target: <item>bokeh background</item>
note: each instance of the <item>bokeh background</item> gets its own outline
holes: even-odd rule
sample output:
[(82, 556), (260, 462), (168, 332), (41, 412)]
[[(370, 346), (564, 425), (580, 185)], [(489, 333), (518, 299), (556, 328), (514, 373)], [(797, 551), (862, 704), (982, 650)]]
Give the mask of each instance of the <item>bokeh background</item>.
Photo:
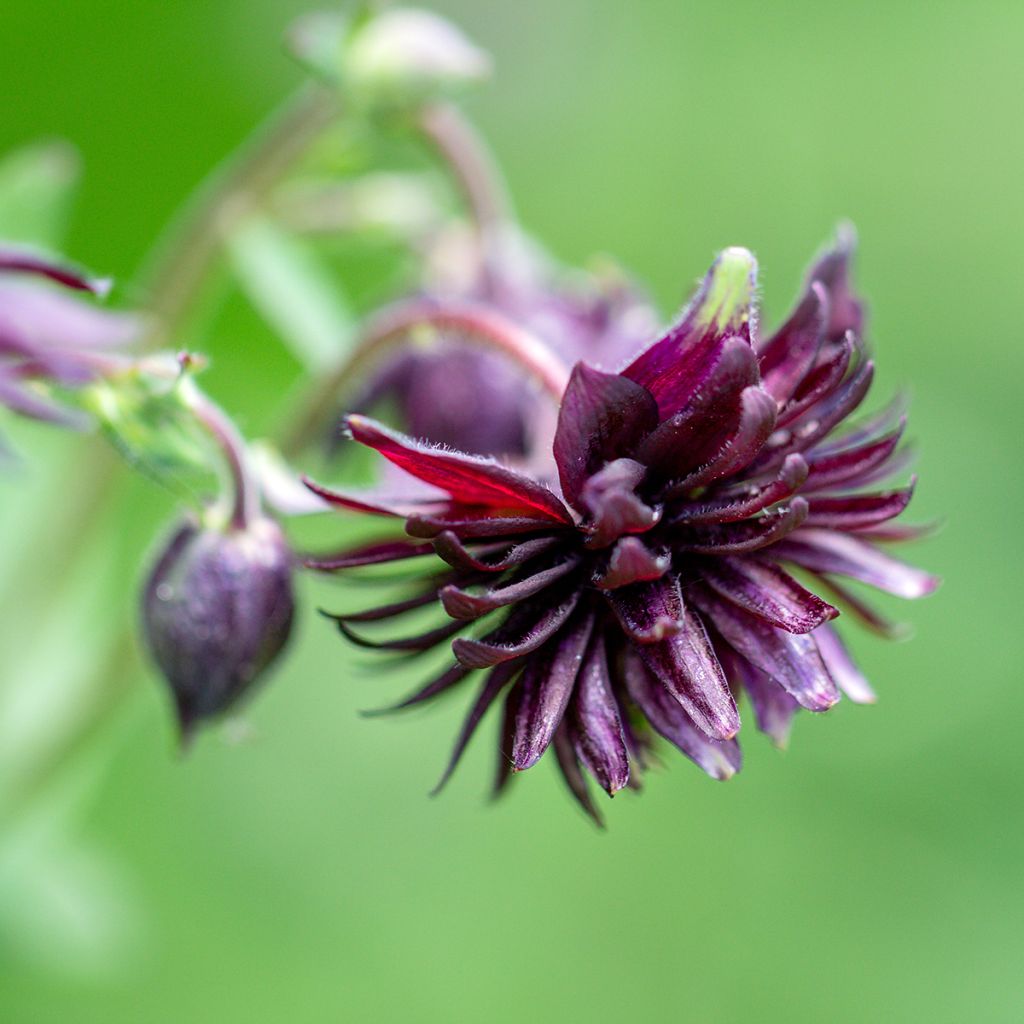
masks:
[[(742, 775), (717, 785), (679, 757), (607, 808), (611, 829), (600, 835), (577, 813), (546, 765), (528, 774), (499, 807), (484, 803), (492, 745), (482, 736), (443, 798), (426, 798), (461, 716), (461, 699), (411, 718), (365, 722), (355, 711), (404, 689), (373, 677), (311, 611), (323, 594), (304, 584), (305, 613), (292, 657), (247, 714), (246, 736), (210, 733), (186, 759), (178, 755), (164, 695), (123, 627), (132, 622), (142, 560), (173, 513), (167, 494), (122, 472), (93, 520), (81, 516), (101, 455), (83, 467), (81, 443), (43, 428), (3, 425), (30, 461), (0, 481), (0, 1020), (14, 1024), (215, 1021), (534, 1022), (595, 1020), (1016, 1022), (1024, 1017), (1020, 707), (1022, 345), (1024, 6), (1013, 2), (787, 3), (584, 0), (438, 0), (497, 59), (497, 77), (468, 104), (500, 156), (524, 223), (569, 263), (606, 250), (644, 278), (668, 316), (718, 247), (744, 243), (759, 254), (768, 320), (785, 311), (808, 259), (842, 216), (860, 229), (859, 281), (870, 300), (881, 395), (908, 384), (921, 452), (916, 518), (944, 517), (945, 529), (913, 554), (946, 580), (935, 597), (899, 611), (917, 627), (910, 643), (853, 638), (882, 702), (799, 719), (786, 754), (751, 734)], [(301, 79), (279, 44), (298, 0), (9, 0), (0, 6), (0, 149), (52, 134), (75, 140), (87, 170), (67, 251), (129, 283), (156, 233), (191, 187)], [(215, 356), (208, 387), (258, 433), (292, 367), (273, 336), (238, 296), (228, 296), (205, 343)]]

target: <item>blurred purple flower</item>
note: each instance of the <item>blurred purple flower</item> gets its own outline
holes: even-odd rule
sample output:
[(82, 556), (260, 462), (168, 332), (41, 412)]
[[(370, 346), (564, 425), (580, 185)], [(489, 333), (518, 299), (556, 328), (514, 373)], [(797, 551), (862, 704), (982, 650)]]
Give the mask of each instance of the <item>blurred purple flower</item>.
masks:
[[(486, 304), (545, 342), (568, 367), (581, 358), (597, 365), (614, 366), (649, 337), (657, 324), (653, 309), (639, 289), (621, 277), (580, 273), (568, 279), (509, 228), (510, 236), (489, 274), (481, 276), (468, 256), (446, 243), (433, 254), (435, 264), (426, 295), (443, 305), (449, 299)], [(367, 413), (378, 405), (395, 410), (395, 424), (417, 437), (475, 454), (527, 456), (538, 439), (533, 428), (544, 400), (521, 368), (453, 331), (436, 339), (429, 347), (408, 346), (381, 366), (347, 405), (350, 412)]]
[[(409, 539), (384, 541), (308, 562), (324, 572), (402, 561), (431, 568), (411, 579), (408, 600), (332, 618), (355, 644), (414, 655), (451, 640), (456, 661), (395, 708), (419, 705), (482, 670), (485, 674), (441, 782), (446, 781), (487, 709), (505, 695), (497, 789), (552, 748), (566, 782), (583, 807), (596, 818), (583, 768), (611, 795), (636, 779), (658, 734), (719, 780), (740, 769), (738, 696), (745, 691), (758, 727), (782, 745), (796, 710), (825, 711), (845, 693), (858, 703), (875, 699), (830, 623), (839, 611), (790, 575), (793, 567), (871, 626), (883, 620), (836, 579), (846, 577), (908, 599), (931, 593), (938, 580), (884, 552), (884, 543), (914, 536), (918, 529), (891, 525), (910, 500), (912, 487), (875, 491), (867, 488), (901, 468), (903, 417), (891, 407), (855, 427), (845, 426), (868, 393), (874, 369), (861, 341), (862, 309), (848, 281), (852, 241), (845, 236), (813, 266), (797, 309), (773, 335), (761, 341), (756, 330), (755, 261), (745, 249), (728, 249), (718, 257), (680, 321), (616, 375), (577, 362), (564, 395), (554, 444), (559, 486), (541, 483), (499, 463), (419, 443), (359, 415), (348, 418), (351, 435), (421, 482), (401, 500), (312, 488), (338, 507), (403, 518)], [(373, 641), (352, 629), (358, 623), (390, 622), (412, 610), (440, 604), (450, 620), (423, 634)], [(473, 627), (494, 613), (487, 629)]]
[(107, 293), (109, 282), (91, 279), (77, 271), (26, 250), (0, 244), (0, 404), (21, 415), (71, 426), (80, 426), (80, 415), (61, 405), (36, 385), (40, 383), (73, 389), (91, 382), (114, 350), (120, 349), (138, 337), (140, 321), (132, 315), (101, 310), (47, 285), (54, 282), (65, 289), (102, 297)]

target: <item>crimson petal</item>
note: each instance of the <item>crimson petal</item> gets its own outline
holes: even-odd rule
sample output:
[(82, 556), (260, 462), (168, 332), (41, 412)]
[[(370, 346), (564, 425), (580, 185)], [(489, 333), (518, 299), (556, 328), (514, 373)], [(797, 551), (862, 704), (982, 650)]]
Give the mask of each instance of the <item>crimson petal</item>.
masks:
[(826, 455), (812, 454), (809, 459), (809, 469), (806, 490), (822, 490), (846, 484), (855, 484), (862, 477), (883, 466), (895, 451), (902, 437), (906, 424), (906, 419), (902, 418), (898, 429), (875, 441)]
[(781, 404), (787, 402), (810, 372), (824, 339), (828, 315), (828, 301), (824, 285), (814, 281), (790, 318), (767, 343), (759, 353), (763, 388)]
[(445, 491), (460, 503), (517, 512), (562, 523), (571, 523), (572, 519), (567, 509), (554, 493), (541, 484), (496, 462), (434, 447), (416, 441), (361, 415), (350, 415), (346, 421), (353, 438), (377, 451), (388, 460), (413, 476)]
[(804, 524), (808, 527), (819, 527), (837, 530), (856, 530), (874, 527), (898, 516), (905, 510), (913, 495), (915, 480), (908, 487), (894, 491), (865, 495), (812, 498), (809, 503), (809, 514)]

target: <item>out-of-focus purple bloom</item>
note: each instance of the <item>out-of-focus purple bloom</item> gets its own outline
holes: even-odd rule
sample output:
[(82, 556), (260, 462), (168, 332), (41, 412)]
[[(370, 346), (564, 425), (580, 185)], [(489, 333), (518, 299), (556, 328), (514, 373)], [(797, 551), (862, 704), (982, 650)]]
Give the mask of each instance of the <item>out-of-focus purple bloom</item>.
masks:
[[(848, 428), (870, 387), (874, 369), (860, 338), (862, 311), (849, 283), (851, 240), (845, 236), (814, 265), (796, 310), (765, 340), (756, 333), (755, 260), (745, 249), (728, 249), (719, 256), (679, 321), (616, 374), (577, 362), (564, 395), (553, 448), (559, 481), (542, 483), (499, 463), (420, 443), (358, 415), (348, 418), (352, 436), (434, 490), (410, 489), (405, 500), (312, 487), (334, 505), (404, 519), (408, 539), (383, 541), (308, 563), (327, 572), (396, 561), (431, 569), (412, 578), (408, 600), (335, 617), (342, 632), (357, 644), (414, 655), (451, 640), (455, 662), (396, 707), (415, 706), (481, 672), (483, 677), (446, 774), (446, 779), (486, 710), (504, 699), (499, 789), (511, 773), (532, 767), (551, 746), (570, 791), (596, 818), (582, 770), (612, 795), (643, 767), (656, 734), (719, 780), (740, 769), (738, 696), (747, 693), (758, 728), (782, 744), (796, 710), (825, 711), (845, 693), (856, 702), (874, 699), (831, 624), (839, 611), (791, 575), (793, 568), (869, 623), (876, 615), (837, 581), (845, 576), (907, 599), (931, 593), (938, 581), (888, 554), (885, 542), (913, 535), (914, 529), (887, 525), (908, 505), (913, 486), (879, 491), (867, 489), (899, 465), (904, 419), (891, 409)], [(422, 634), (370, 639), (356, 624), (394, 621), (414, 609), (439, 605), (449, 620)]]
[(148, 645), (172, 692), (183, 737), (187, 738), (201, 721), (221, 714), (242, 698), (282, 651), (290, 634), (295, 609), (291, 580), (291, 553), (278, 525), (261, 516), (244, 526), (223, 531), (187, 521), (176, 530), (150, 575), (143, 596), (143, 618)]
[[(579, 359), (611, 369), (652, 334), (656, 324), (653, 308), (637, 287), (618, 276), (579, 273), (568, 278), (510, 229), (489, 274), (481, 275), (472, 258), (460, 249), (461, 238), (449, 239), (432, 254), (433, 271), (427, 283), (427, 295), (442, 305), (451, 299), (485, 304), (532, 333), (569, 367)], [(371, 412), (377, 404), (393, 411), (394, 423), (415, 436), (475, 454), (527, 456), (536, 440), (534, 427), (545, 401), (520, 366), (479, 346), (478, 342), (454, 332), (435, 337), (429, 344), (408, 345), (381, 366), (347, 405), (352, 412)]]
[(75, 389), (96, 378), (99, 366), (114, 352), (134, 340), (139, 332), (139, 320), (134, 316), (100, 309), (52, 287), (53, 282), (66, 289), (102, 297), (109, 288), (108, 282), (88, 278), (77, 271), (29, 251), (0, 244), (0, 403), (20, 414), (38, 419), (77, 426), (78, 415), (56, 402), (39, 384)]

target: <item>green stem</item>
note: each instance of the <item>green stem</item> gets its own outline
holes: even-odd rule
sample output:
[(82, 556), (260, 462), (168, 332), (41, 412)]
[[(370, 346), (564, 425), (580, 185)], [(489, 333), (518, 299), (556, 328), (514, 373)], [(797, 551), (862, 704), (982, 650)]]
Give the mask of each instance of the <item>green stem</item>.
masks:
[(323, 87), (309, 86), (299, 91), (249, 142), (209, 177), (159, 243), (141, 277), (154, 318), (154, 336), (149, 341), (175, 344), (218, 258), (222, 244), (238, 224), (264, 201), (269, 190), (338, 115), (337, 95)]

